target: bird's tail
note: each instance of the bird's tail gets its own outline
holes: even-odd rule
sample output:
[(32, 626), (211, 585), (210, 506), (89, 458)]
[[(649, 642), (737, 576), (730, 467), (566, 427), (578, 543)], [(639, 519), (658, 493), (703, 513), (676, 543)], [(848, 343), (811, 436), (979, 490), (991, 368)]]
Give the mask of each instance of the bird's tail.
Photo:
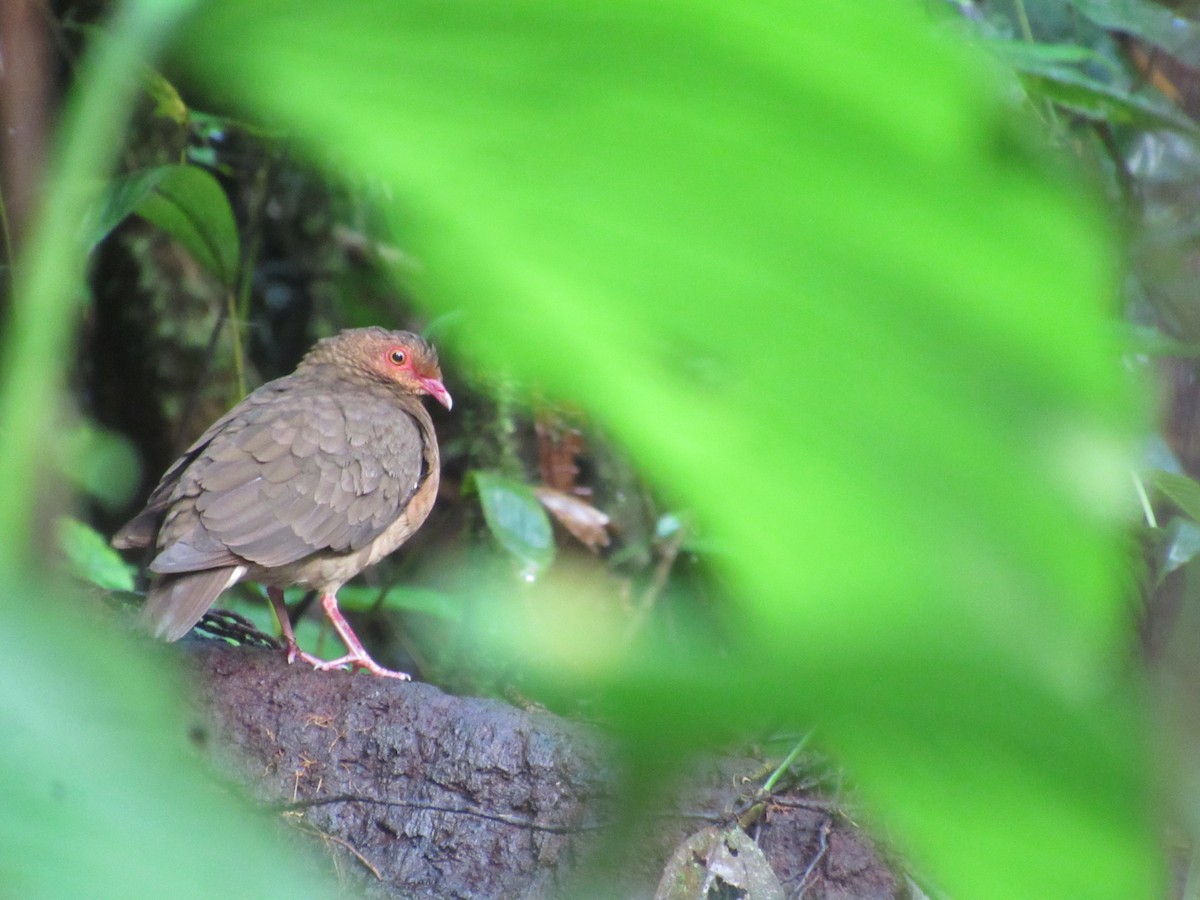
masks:
[(146, 602), (140, 614), (142, 625), (155, 636), (168, 642), (177, 640), (186, 634), (214, 604), (220, 594), (243, 577), (247, 570), (245, 566), (235, 566), (186, 573), (156, 576), (151, 583)]

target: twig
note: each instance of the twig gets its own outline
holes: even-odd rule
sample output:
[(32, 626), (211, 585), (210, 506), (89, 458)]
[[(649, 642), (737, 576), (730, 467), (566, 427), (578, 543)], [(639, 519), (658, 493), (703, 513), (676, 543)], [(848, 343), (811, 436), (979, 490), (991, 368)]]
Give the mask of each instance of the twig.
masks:
[(828, 839), (832, 826), (832, 821), (826, 817), (818, 830), (818, 850), (802, 875), (796, 893), (797, 898), (802, 897), (809, 886), (809, 880), (817, 865), (827, 852), (828, 846)]
[(370, 797), (345, 794), (297, 801), (275, 807), (282, 812), (296, 811), (314, 807), (339, 803), (364, 803), (389, 807), (409, 808), (414, 810), (473, 816), (502, 824), (555, 834), (576, 834), (610, 827), (609, 823), (596, 823), (577, 826), (542, 824), (523, 817), (499, 813), (492, 813), (477, 807), (465, 806), (459, 807), (400, 800), (386, 800)]
[(833, 800), (809, 799), (796, 799), (777, 797), (772, 797), (770, 801), (772, 805), (788, 808), (804, 809), (814, 811), (821, 811), (840, 810), (841, 808), (838, 802)]
[(384, 881), (384, 877), (377, 867), (366, 858), (364, 854), (344, 839), (314, 827), (310, 823), (298, 822), (295, 827), (303, 831), (318, 836), (324, 840), (338, 844), (349, 852), (367, 869), (375, 876), (378, 881)]
[(666, 585), (685, 538), (685, 529), (681, 527), (668, 539), (661, 543), (659, 558), (655, 566), (650, 583), (645, 589), (630, 618), (625, 631), (624, 640), (627, 645), (637, 636), (649, 614)]

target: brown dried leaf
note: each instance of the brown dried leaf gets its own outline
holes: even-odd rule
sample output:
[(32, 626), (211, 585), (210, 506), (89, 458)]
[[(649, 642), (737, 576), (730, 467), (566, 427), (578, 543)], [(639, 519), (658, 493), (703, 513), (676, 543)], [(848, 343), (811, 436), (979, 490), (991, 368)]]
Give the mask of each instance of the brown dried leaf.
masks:
[(607, 528), (609, 524), (609, 516), (585, 500), (564, 491), (545, 486), (533, 487), (534, 494), (547, 510), (575, 537), (593, 552), (598, 552), (600, 548), (608, 546), (610, 540)]
[(539, 414), (535, 427), (538, 439), (539, 467), (543, 482), (550, 487), (563, 492), (582, 492), (575, 482), (580, 472), (575, 459), (585, 451), (585, 443), (580, 429), (565, 424), (561, 418), (552, 414)]

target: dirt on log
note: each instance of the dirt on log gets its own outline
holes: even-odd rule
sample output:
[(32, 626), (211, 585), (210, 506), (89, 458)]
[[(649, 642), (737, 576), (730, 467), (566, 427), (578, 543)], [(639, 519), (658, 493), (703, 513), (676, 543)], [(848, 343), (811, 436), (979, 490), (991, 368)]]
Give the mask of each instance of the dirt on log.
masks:
[[(187, 647), (198, 674), (192, 737), (224, 773), (303, 832), (313, 835), (315, 852), (329, 853), (347, 894), (371, 897), (534, 898), (573, 895), (585, 887), (578, 879), (607, 844), (618, 786), (611, 741), (596, 728), (496, 701), (451, 696), (430, 685), (339, 673), (318, 673), (303, 665), (288, 666), (279, 652), (202, 641)], [(905, 888), (867, 839), (825, 799), (785, 794), (773, 796), (750, 831), (768, 864), (772, 891), (737, 881), (739, 876), (695, 842), (700, 833), (740, 836), (732, 810), (744, 811), (761, 777), (761, 760), (714, 760), (677, 788), (673, 798), (603, 872), (605, 892), (614, 897), (652, 897), (672, 853), (681, 892), (669, 896), (876, 898), (905, 897)], [(703, 864), (707, 853), (714, 861), (691, 888), (679, 861)], [(687, 851), (675, 852), (692, 835)]]

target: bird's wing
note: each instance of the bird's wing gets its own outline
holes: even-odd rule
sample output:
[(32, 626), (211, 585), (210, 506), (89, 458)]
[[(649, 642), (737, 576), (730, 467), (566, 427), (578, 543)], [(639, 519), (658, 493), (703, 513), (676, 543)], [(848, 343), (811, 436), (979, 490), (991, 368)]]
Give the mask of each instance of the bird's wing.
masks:
[(182, 475), (217, 435), (231, 436), (241, 429), (245, 422), (247, 411), (264, 404), (269, 404), (278, 396), (288, 392), (295, 377), (290, 375), (260, 386), (210, 426), (166, 471), (148, 498), (145, 506), (138, 514), (115, 533), (110, 543), (118, 549), (129, 549), (154, 545), (164, 518), (171, 506), (174, 495)]
[(399, 406), (396, 397), (361, 389), (317, 393), (284, 388), (267, 401), (242, 404), (209, 431), (190, 460), (175, 476), (158, 542), (161, 551), (149, 567), (159, 574), (186, 572), (251, 562), (268, 569), (296, 562), (318, 551), (351, 552), (368, 544), (395, 522), (427, 474), (424, 463), (424, 411), (416, 398)]

